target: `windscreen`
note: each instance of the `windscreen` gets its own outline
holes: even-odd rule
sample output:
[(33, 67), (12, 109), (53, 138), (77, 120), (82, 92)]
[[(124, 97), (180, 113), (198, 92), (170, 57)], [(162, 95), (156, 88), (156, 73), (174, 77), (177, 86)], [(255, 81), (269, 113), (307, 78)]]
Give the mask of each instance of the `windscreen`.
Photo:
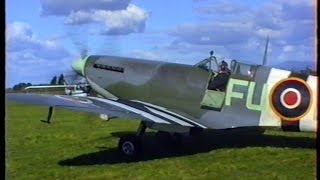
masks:
[(212, 58), (208, 58), (203, 60), (196, 64), (194, 65), (204, 70), (208, 71), (212, 70), (210, 71), (218, 72), (218, 66), (217, 61), (215, 57), (210, 57)]

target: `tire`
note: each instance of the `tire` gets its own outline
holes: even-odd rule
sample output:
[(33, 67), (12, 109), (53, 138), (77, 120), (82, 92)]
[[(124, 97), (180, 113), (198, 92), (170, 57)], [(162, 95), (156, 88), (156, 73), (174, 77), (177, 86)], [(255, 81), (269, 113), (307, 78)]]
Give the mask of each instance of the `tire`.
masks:
[(121, 137), (118, 144), (118, 149), (120, 153), (129, 158), (134, 158), (139, 156), (140, 154), (141, 156), (142, 149), (142, 145), (141, 140), (139, 137), (133, 135), (129, 136)]

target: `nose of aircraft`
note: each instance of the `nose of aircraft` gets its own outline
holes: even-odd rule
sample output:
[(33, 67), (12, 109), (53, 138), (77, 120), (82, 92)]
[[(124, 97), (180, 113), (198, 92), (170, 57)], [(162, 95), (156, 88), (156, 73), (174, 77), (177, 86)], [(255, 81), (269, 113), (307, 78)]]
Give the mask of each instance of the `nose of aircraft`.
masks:
[(80, 59), (72, 63), (72, 65), (71, 65), (73, 70), (79, 74), (83, 76), (84, 76), (84, 70), (87, 58), (82, 58), (84, 59)]

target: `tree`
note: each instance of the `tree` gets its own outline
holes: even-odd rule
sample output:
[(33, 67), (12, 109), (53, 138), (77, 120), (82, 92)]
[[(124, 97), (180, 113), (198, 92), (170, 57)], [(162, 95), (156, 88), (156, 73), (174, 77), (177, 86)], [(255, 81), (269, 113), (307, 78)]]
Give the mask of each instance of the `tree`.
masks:
[(65, 80), (64, 79), (63, 73), (62, 75), (61, 73), (58, 79), (58, 83), (59, 85), (63, 85)]
[(50, 82), (51, 85), (56, 85), (57, 83), (57, 77), (55, 75)]
[(316, 71), (313, 70), (307, 66), (306, 69), (302, 70), (300, 70), (300, 73), (303, 74), (312, 75), (316, 75)]
[(30, 83), (20, 83), (18, 84), (17, 84), (13, 86), (13, 90), (16, 91), (23, 90), (24, 88), (33, 85)]

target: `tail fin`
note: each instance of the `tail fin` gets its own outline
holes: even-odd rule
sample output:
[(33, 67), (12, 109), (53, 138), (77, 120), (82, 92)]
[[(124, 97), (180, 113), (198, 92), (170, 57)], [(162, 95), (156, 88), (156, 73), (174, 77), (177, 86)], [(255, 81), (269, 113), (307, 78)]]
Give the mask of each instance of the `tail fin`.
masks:
[(267, 58), (268, 48), (269, 39), (269, 35), (268, 34), (265, 48), (263, 59), (263, 64), (261, 65), (266, 66), (267, 62)]

